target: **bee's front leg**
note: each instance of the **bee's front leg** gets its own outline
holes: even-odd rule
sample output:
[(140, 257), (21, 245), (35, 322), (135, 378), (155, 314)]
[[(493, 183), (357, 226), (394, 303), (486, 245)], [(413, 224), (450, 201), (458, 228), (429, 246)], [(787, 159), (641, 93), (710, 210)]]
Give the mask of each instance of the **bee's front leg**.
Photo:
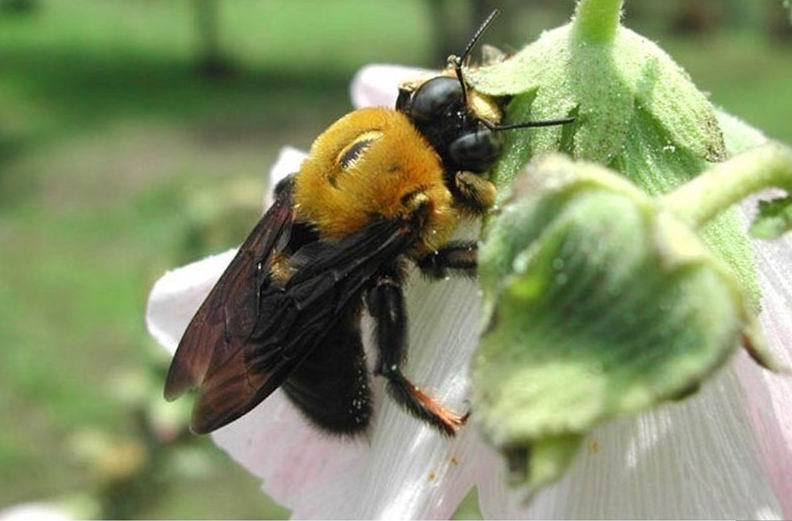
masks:
[(461, 416), (445, 408), (404, 376), (401, 371), (401, 366), (405, 360), (406, 346), (407, 319), (400, 277), (394, 271), (380, 276), (377, 280), (375, 286), (368, 290), (366, 297), (367, 308), (375, 322), (375, 341), (380, 353), (374, 373), (385, 377), (388, 381), (387, 388), (389, 393), (396, 402), (414, 416), (430, 424), (445, 434), (452, 435), (464, 424), (467, 416)]
[(475, 277), (477, 270), (477, 243), (474, 241), (455, 241), (447, 244), (443, 247), (417, 260), (417, 264), (422, 273), (434, 279), (442, 279), (447, 277), (452, 274), (459, 274), (470, 277)]
[(454, 175), (452, 191), (457, 206), (463, 213), (474, 216), (480, 216), (485, 214), (495, 205), (497, 192), (494, 184), (480, 174), (467, 171), (459, 171)]

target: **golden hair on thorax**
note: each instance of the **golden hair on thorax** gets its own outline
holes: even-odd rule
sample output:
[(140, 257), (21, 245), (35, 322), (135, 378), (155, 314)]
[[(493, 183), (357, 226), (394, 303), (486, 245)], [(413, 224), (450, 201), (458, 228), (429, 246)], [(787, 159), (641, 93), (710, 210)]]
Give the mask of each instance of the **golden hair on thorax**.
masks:
[(302, 221), (312, 223), (324, 239), (337, 240), (359, 229), (377, 217), (392, 219), (406, 216), (412, 209), (405, 205), (405, 197), (417, 193), (423, 193), (432, 203), (425, 243), (440, 245), (448, 239), (458, 219), (452, 208), (452, 196), (445, 185), (441, 160), (405, 115), (396, 111), (379, 108), (368, 108), (353, 112), (341, 118), (316, 139), (296, 178), (295, 185), (295, 198), (297, 217)]

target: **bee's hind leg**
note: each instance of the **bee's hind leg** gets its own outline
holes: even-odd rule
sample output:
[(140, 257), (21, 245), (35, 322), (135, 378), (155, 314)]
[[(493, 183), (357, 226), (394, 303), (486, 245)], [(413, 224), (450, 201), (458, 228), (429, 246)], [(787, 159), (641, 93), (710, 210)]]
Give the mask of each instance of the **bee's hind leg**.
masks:
[(417, 265), (423, 274), (434, 279), (443, 279), (453, 274), (475, 277), (477, 272), (477, 243), (473, 241), (454, 241), (435, 251), (428, 254), (417, 260)]
[(385, 377), (388, 381), (387, 388), (389, 393), (396, 402), (414, 416), (428, 423), (447, 435), (453, 435), (465, 422), (467, 415), (461, 416), (447, 409), (411, 382), (402, 374), (401, 369), (406, 353), (406, 344), (407, 320), (401, 283), (401, 278), (395, 271), (379, 276), (375, 286), (368, 291), (366, 297), (366, 305), (375, 323), (375, 340), (380, 353), (374, 373)]

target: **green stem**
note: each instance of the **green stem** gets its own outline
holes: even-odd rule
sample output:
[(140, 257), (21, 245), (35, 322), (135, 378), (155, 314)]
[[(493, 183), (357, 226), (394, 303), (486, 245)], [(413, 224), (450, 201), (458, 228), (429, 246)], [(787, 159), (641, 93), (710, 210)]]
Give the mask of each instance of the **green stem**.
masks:
[(579, 0), (573, 20), (574, 34), (578, 39), (594, 43), (606, 43), (613, 40), (619, 26), (622, 10), (623, 0)]
[(727, 161), (719, 164), (703, 173), (662, 198), (663, 205), (669, 210), (694, 228), (700, 227), (719, 214), (751, 194), (766, 188), (777, 187), (792, 193), (792, 149), (777, 143), (770, 143), (738, 155)]

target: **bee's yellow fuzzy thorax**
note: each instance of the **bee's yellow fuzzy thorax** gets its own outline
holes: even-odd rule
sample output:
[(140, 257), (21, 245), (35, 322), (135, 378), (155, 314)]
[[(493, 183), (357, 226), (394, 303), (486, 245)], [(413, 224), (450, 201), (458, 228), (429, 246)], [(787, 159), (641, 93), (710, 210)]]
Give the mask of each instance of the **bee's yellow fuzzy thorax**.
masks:
[(431, 200), (433, 209), (424, 232), (424, 249), (435, 249), (447, 241), (457, 222), (456, 212), (452, 208), (452, 196), (444, 184), (441, 159), (403, 113), (383, 108), (369, 108), (353, 112), (338, 120), (316, 139), (296, 178), (295, 185), (295, 207), (297, 218), (313, 224), (325, 240), (337, 240), (358, 230), (376, 218), (394, 219), (407, 217), (411, 208), (404, 205), (404, 197), (419, 192), (424, 194)]

